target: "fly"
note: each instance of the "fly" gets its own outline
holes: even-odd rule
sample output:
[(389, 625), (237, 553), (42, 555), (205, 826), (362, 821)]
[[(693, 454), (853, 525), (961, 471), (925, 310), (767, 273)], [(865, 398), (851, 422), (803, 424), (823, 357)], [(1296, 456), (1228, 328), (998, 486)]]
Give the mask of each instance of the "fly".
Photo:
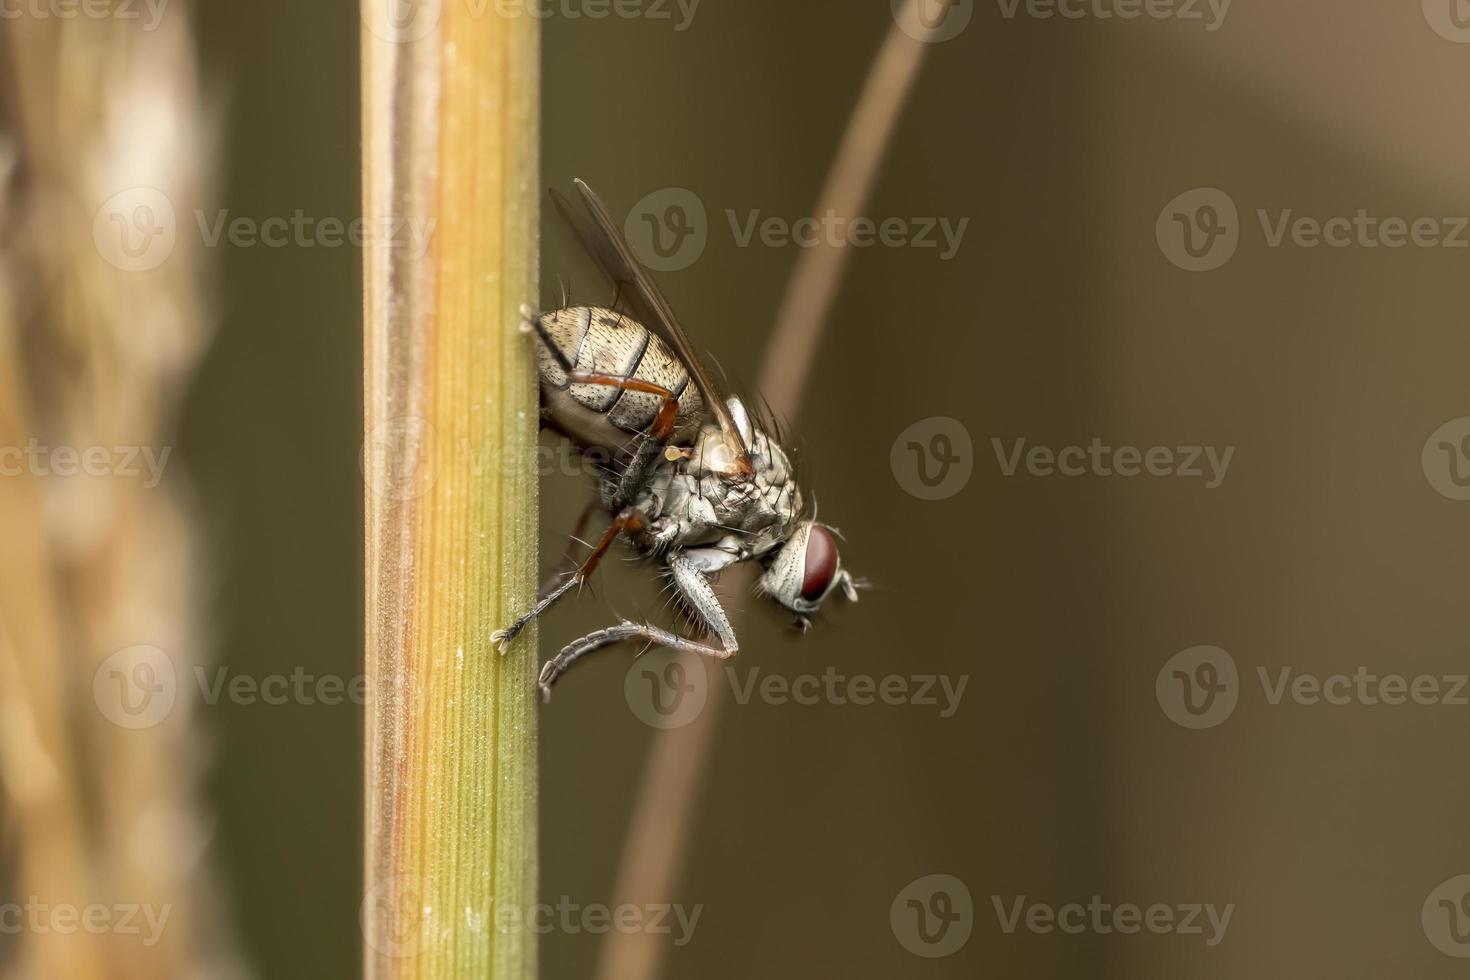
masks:
[(545, 701), (554, 683), (582, 657), (629, 639), (723, 660), (738, 653), (738, 639), (711, 582), (720, 571), (742, 562), (757, 561), (764, 567), (757, 588), (794, 614), (803, 631), (825, 599), (836, 592), (856, 602), (858, 584), (841, 565), (835, 530), (807, 516), (788, 453), (749, 413), (741, 399), (722, 394), (659, 288), (634, 256), (602, 201), (582, 180), (575, 181), (585, 214), (554, 192), (553, 199), (582, 242), (627, 299), (637, 320), (602, 306), (567, 307), (539, 314), (523, 306), (521, 330), (537, 335), (542, 422), (600, 461), (596, 505), (611, 516), (610, 524), (582, 563), (543, 593), (533, 607), (491, 637), (503, 654), (523, 629), (566, 594), (586, 582), (616, 540), (623, 538), (638, 554), (663, 565), (690, 621), (707, 636), (693, 640), (648, 623), (620, 622), (572, 641), (542, 667), (537, 684)]

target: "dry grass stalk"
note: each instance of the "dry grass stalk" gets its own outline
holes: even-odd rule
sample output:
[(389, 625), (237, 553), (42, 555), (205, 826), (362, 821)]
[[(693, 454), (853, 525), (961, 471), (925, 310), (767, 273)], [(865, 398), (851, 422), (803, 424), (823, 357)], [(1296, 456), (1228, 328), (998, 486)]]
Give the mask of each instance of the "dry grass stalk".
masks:
[(516, 921), (534, 900), (536, 880), (534, 640), (501, 659), (487, 640), (491, 627), (534, 596), (536, 585), (536, 396), (530, 344), (514, 330), (520, 305), (537, 299), (539, 32), (535, 17), (498, 17), (492, 4), (421, 4), (405, 23), (398, 0), (369, 0), (363, 36), (364, 212), (372, 227), (397, 217), (433, 222), (432, 248), (424, 256), (388, 246), (368, 248), (365, 270), (366, 671), (373, 696), (367, 712), (365, 960), (367, 977), (532, 977), (536, 968), (534, 936)]
[[(613, 907), (626, 903), (641, 907), (673, 903), (692, 825), (692, 812), (721, 711), (724, 678), (707, 663), (685, 656), (685, 670), (710, 670), (709, 696), (700, 715), (686, 727), (658, 732), (645, 767), (619, 869)], [(920, 23), (915, 7), (925, 0), (910, 0), (908, 10), (896, 18), (873, 64), (846, 130), (814, 214), (857, 217), (865, 206), (884, 153), (930, 44), (914, 38), (898, 25)], [(787, 289), (757, 384), (774, 412), (794, 424), (805, 384), (850, 253), (847, 247), (827, 244), (804, 251)], [(650, 980), (660, 974), (667, 943), (653, 933), (611, 933), (603, 943), (597, 974), (600, 980)]]
[[(0, 446), (110, 452), (103, 472), (64, 476), (60, 455), (0, 477), (0, 538), (9, 544), (0, 571), (0, 778), (17, 861), (10, 900), (82, 908), (91, 904), (152, 910), (159, 931), (25, 929), (7, 970), (21, 976), (112, 977), (223, 976), (236, 970), (220, 931), (203, 860), (208, 833), (196, 806), (199, 737), (192, 727), (189, 677), (201, 657), (195, 615), (193, 539), (174, 470), (136, 472), (121, 456), (135, 450), (166, 461), (176, 399), (205, 339), (198, 293), (199, 247), (177, 231), (200, 198), (200, 162), (207, 158), (186, 11), (176, 5), (148, 32), (135, 19), (20, 16), (0, 23), (16, 172), (9, 184), (0, 265)], [(123, 688), (139, 677), (115, 653), (140, 645), (154, 648), (150, 679), (174, 686), (175, 694)], [(119, 705), (140, 696), (147, 723), (134, 728)], [(107, 234), (127, 230), (146, 246), (133, 256)], [(142, 203), (156, 204), (147, 229), (128, 225)]]

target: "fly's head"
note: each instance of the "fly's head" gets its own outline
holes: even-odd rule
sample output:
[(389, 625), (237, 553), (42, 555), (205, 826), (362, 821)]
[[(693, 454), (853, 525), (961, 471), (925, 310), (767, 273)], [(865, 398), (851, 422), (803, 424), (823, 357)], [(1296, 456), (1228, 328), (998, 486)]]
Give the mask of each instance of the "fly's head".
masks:
[(828, 597), (839, 593), (848, 601), (857, 602), (859, 584), (841, 564), (836, 532), (813, 520), (804, 520), (797, 524), (793, 533), (766, 561), (766, 568), (758, 587), (795, 615), (798, 627), (805, 631), (810, 625), (809, 617), (817, 612)]

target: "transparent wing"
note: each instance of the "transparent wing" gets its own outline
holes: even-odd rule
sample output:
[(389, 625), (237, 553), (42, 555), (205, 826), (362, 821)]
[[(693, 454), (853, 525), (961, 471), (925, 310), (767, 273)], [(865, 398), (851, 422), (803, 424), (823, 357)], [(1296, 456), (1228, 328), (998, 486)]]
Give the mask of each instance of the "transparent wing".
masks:
[(563, 195), (553, 189), (551, 194), (556, 205), (588, 250), (616, 285), (623, 289), (643, 323), (671, 343), (703, 394), (708, 407), (718, 422), (735, 463), (733, 476), (748, 480), (754, 473), (747, 446), (721, 392), (660, 289), (633, 254), (606, 206), (584, 181), (577, 179), (575, 183), (585, 206), (585, 216), (574, 209)]

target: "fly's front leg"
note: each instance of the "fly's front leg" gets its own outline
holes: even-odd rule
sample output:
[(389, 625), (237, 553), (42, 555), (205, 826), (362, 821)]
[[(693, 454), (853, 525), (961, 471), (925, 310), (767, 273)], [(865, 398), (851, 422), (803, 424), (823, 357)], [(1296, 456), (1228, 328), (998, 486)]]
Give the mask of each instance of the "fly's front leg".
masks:
[(561, 583), (542, 596), (532, 608), (517, 619), (509, 628), (495, 630), (491, 635), (491, 642), (497, 645), (502, 654), (506, 653), (510, 644), (527, 625), (573, 588), (582, 585), (594, 571), (618, 535), (622, 533), (636, 533), (648, 525), (645, 515), (635, 508), (628, 507), (619, 513), (582, 565)]
[(724, 660), (735, 656), (738, 651), (738, 641), (727, 616), (707, 577), (677, 551), (667, 558), (673, 580), (693, 619), (714, 635), (720, 643), (719, 647), (682, 637), (649, 624), (622, 623), (587, 635), (569, 644), (543, 666), (537, 682), (543, 701), (549, 701), (551, 688), (560, 677), (578, 661), (589, 654), (631, 639), (638, 639), (671, 649)]

